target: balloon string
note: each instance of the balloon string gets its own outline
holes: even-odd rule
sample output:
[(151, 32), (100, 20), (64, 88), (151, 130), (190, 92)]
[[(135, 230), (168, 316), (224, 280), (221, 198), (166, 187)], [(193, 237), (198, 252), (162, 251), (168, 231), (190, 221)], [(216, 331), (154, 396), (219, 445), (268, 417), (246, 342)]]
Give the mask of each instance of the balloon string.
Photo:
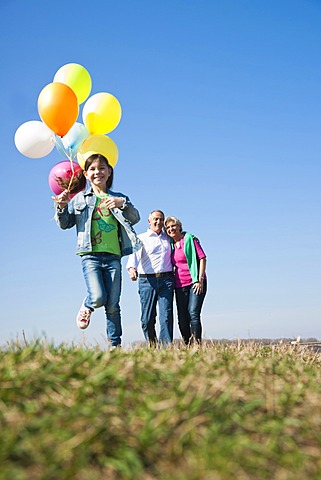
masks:
[[(71, 154), (67, 154), (68, 160), (69, 158), (72, 174), (72, 175), (70, 179), (69, 184), (67, 188), (67, 191), (70, 192), (70, 188), (72, 184), (73, 180), (75, 176), (75, 173), (74, 166)], [(71, 151), (71, 148), (70, 149)]]
[[(72, 173), (68, 186), (66, 190), (69, 192), (70, 192), (71, 186), (75, 176), (75, 173), (74, 166), (71, 153), (69, 153), (69, 151), (71, 152), (71, 147), (68, 147), (68, 151), (66, 149), (63, 144), (62, 144), (64, 152), (70, 162), (71, 169)], [(53, 137), (53, 140), (57, 148), (58, 146), (59, 145), (61, 149), (61, 146), (58, 142), (56, 138), (57, 137)]]

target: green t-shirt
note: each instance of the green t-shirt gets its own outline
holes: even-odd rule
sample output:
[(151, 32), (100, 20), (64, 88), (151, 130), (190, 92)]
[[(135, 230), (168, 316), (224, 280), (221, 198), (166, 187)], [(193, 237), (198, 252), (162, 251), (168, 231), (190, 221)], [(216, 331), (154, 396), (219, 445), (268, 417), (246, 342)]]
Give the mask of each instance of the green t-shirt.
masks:
[(106, 194), (100, 197), (96, 196), (96, 203), (92, 218), (91, 229), (92, 252), (104, 252), (121, 255), (121, 253), (118, 235), (118, 222), (107, 207), (106, 204), (106, 199), (110, 196)]

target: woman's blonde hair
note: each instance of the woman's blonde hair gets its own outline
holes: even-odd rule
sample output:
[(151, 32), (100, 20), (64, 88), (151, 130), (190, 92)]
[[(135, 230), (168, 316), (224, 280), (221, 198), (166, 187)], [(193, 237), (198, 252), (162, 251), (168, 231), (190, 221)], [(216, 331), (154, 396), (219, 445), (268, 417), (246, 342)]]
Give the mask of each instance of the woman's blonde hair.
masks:
[(164, 224), (166, 230), (167, 224), (167, 223), (172, 222), (173, 222), (177, 225), (178, 225), (180, 232), (184, 231), (183, 230), (182, 223), (177, 217), (173, 216), (170, 216), (166, 217)]

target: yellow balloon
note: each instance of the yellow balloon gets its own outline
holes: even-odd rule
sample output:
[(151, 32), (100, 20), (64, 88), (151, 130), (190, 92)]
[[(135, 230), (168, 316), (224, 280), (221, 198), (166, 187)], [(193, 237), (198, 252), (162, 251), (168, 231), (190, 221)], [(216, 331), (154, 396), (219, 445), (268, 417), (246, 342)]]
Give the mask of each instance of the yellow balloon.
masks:
[(122, 113), (121, 106), (116, 97), (109, 93), (102, 92), (94, 95), (89, 98), (84, 105), (82, 114), (83, 122), (87, 129), (92, 134), (105, 134), (110, 132), (116, 128), (120, 121)]
[(103, 135), (95, 134), (97, 135), (91, 135), (85, 139), (78, 150), (77, 155), (77, 160), (82, 169), (84, 169), (85, 163), (88, 158), (93, 154), (99, 153), (106, 157), (108, 161), (110, 166), (114, 168), (118, 160), (118, 149), (114, 141), (110, 137)]
[(54, 78), (54, 82), (59, 82), (67, 85), (73, 90), (76, 95), (79, 104), (83, 103), (89, 95), (92, 87), (92, 83), (91, 78), (88, 71), (82, 66), (78, 64), (74, 63), (70, 63), (61, 67), (56, 73)]

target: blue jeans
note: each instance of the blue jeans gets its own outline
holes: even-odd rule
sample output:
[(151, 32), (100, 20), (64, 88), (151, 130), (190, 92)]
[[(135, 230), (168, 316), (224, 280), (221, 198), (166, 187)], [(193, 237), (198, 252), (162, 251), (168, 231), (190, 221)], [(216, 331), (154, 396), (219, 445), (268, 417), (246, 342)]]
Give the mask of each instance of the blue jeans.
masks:
[(155, 327), (156, 323), (157, 303), (159, 308), (159, 319), (160, 325), (159, 338), (159, 342), (165, 345), (173, 341), (173, 307), (174, 285), (174, 276), (170, 272), (168, 275), (161, 277), (151, 277), (145, 278), (139, 277), (139, 291), (141, 307), (141, 323), (143, 332), (146, 340), (153, 344), (157, 344), (157, 337)]
[(121, 281), (121, 265), (120, 256), (107, 253), (93, 253), (81, 256), (83, 274), (87, 288), (87, 296), (84, 301), (84, 305), (92, 310), (104, 306), (105, 310), (107, 327), (107, 336), (112, 345), (116, 346), (121, 344), (121, 337), (122, 333), (120, 307)]
[(175, 288), (175, 293), (177, 308), (179, 329), (185, 344), (189, 344), (195, 341), (200, 344), (202, 336), (201, 311), (207, 289), (207, 281), (204, 279), (203, 292), (198, 295), (195, 294), (191, 285), (179, 288)]

